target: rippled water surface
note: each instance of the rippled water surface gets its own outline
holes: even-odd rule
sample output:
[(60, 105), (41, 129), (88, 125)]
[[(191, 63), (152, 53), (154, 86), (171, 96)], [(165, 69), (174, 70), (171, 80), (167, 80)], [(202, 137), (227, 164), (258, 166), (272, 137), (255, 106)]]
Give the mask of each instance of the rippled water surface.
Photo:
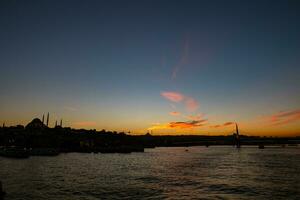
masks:
[(145, 153), (120, 154), (90, 154), (72, 153), (64, 154), (54, 157), (31, 157), (27, 159), (10, 159), (0, 157), (0, 178), (7, 193), (6, 200), (38, 200), (42, 199), (61, 200), (72, 200), (81, 199), (85, 200), (106, 199), (296, 199), (300, 199), (300, 148), (273, 148), (259, 149), (255, 147), (244, 147), (239, 150), (229, 147), (188, 147), (165, 148), (147, 149)]

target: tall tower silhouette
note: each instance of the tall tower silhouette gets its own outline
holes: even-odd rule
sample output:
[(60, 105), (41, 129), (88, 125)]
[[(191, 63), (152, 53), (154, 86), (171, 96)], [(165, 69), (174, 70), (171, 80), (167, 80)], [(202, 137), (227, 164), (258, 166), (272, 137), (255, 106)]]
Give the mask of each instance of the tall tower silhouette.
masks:
[(42, 120), (43, 125), (44, 123), (44, 115), (43, 113)]
[(55, 122), (55, 127), (57, 127), (57, 119)]
[(47, 115), (46, 125), (48, 126), (49, 122), (49, 111)]
[(60, 125), (62, 128), (62, 118), (60, 121)]
[(240, 138), (238, 127), (237, 122), (236, 125), (236, 136), (235, 134), (236, 147), (239, 148), (241, 147)]

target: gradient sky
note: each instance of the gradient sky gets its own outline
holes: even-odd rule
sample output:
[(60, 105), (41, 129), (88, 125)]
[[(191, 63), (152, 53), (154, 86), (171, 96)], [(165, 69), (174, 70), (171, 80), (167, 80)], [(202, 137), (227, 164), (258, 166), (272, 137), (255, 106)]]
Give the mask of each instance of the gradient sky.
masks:
[(22, 124), (26, 125), (33, 118), (50, 112), (51, 127), (55, 121), (63, 118), (65, 126), (123, 131), (129, 131), (133, 134), (143, 134), (151, 130), (155, 134), (231, 134), (234, 129), (233, 121), (240, 125), (242, 134), (255, 135), (300, 135), (300, 2), (296, 0), (268, 1), (166, 1), (144, 0), (132, 1), (63, 1), (24, 1), (2, 0), (0, 4), (0, 92), (0, 120), (9, 125)]

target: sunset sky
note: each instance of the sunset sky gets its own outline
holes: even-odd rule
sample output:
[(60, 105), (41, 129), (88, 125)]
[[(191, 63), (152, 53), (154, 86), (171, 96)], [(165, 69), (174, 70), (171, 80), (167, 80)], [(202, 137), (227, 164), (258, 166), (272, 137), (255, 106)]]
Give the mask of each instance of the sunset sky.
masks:
[(145, 134), (148, 130), (155, 134), (202, 134), (206, 135), (233, 134), (235, 121), (239, 124), (242, 134), (253, 135), (300, 135), (300, 1), (295, 0), (269, 1), (264, 0), (254, 1), (212, 1), (168, 1), (164, 0), (110, 1), (63, 1), (27, 1), (1, 0), (0, 6), (0, 122), (7, 125), (26, 124), (34, 118), (50, 113), (50, 125), (54, 126), (55, 120), (63, 119), (65, 126), (88, 129), (125, 131), (134, 134)]

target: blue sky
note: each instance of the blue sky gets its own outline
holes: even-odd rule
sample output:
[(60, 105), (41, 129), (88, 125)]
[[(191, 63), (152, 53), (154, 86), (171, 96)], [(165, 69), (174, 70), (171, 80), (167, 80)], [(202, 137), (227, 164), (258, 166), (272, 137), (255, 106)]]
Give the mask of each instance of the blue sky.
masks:
[[(240, 122), (253, 134), (252, 125), (246, 124), (260, 116), (273, 116), (277, 113), (298, 111), (300, 99), (300, 69), (299, 64), (300, 36), (300, 4), (296, 1), (147, 1), (1, 1), (0, 6), (0, 70), (0, 88), (1, 92), (0, 107), (0, 119), (8, 124), (26, 123), (34, 117), (49, 111), (54, 118), (64, 118), (67, 125), (76, 127), (119, 130), (132, 130), (140, 133), (145, 131), (154, 124), (161, 123), (162, 127), (171, 122), (190, 122), (183, 116), (200, 114), (208, 122), (204, 125), (174, 131), (193, 133), (198, 132), (205, 133), (211, 125), (234, 121)], [(160, 95), (166, 91), (182, 94), (187, 98), (192, 98), (199, 104), (196, 110), (187, 111), (183, 102), (173, 102)], [(282, 132), (296, 132), (300, 130), (298, 119), (279, 127)], [(168, 125), (168, 129), (154, 130), (160, 133), (173, 131)], [(179, 112), (180, 116), (170, 116), (171, 111)]]

